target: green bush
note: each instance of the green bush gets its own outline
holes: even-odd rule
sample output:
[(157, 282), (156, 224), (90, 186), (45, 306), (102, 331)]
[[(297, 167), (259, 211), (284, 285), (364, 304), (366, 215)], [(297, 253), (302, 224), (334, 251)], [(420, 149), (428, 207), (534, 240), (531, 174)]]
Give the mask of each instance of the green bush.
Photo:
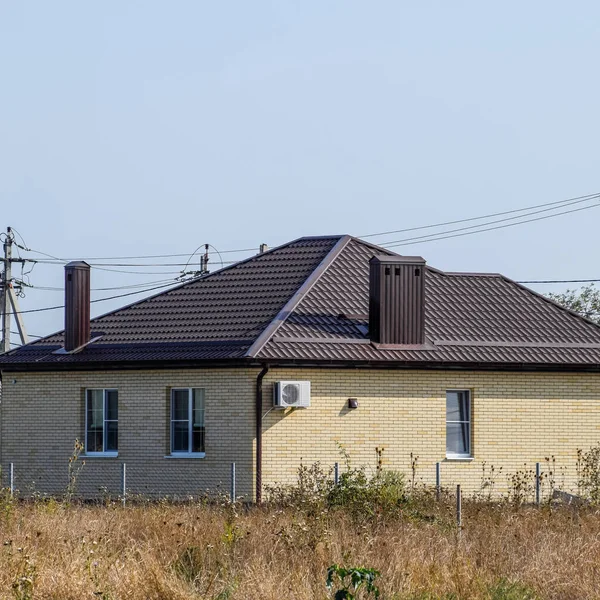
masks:
[(319, 462), (307, 467), (302, 465), (298, 471), (298, 481), (296, 485), (286, 486), (267, 486), (266, 491), (267, 498), (271, 503), (282, 506), (293, 506), (310, 512), (341, 508), (356, 516), (368, 516), (396, 511), (406, 504), (407, 500), (405, 478), (403, 474), (395, 471), (380, 471), (374, 476), (368, 476), (364, 468), (352, 468), (347, 464), (347, 470), (340, 474), (338, 484), (333, 481), (332, 470), (325, 472)]
[(339, 506), (361, 513), (389, 512), (397, 509), (407, 502), (405, 480), (404, 475), (395, 471), (382, 471), (370, 478), (366, 474), (363, 468), (359, 469), (352, 469), (340, 475), (338, 486), (332, 485), (327, 498), (328, 505), (332, 507)]
[(334, 600), (356, 600), (360, 598), (374, 597), (375, 599), (379, 598), (380, 592), (374, 581), (380, 575), (379, 571), (370, 568), (358, 567), (345, 567), (335, 564), (328, 567), (326, 586), (329, 591), (334, 591), (334, 587), (339, 587), (334, 593)]

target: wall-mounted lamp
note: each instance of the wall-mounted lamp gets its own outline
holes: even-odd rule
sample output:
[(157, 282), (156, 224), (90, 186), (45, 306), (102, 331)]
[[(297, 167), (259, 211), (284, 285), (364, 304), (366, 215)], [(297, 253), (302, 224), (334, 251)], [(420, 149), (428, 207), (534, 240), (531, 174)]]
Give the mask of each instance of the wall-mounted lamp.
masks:
[(358, 407), (358, 399), (356, 398), (349, 398), (348, 401), (348, 408), (351, 409), (357, 409)]

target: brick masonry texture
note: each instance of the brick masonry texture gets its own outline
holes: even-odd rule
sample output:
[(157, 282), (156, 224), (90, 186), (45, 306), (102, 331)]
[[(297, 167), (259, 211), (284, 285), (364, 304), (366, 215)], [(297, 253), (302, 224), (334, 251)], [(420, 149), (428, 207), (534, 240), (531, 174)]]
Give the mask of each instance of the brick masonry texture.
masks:
[[(446, 486), (461, 483), (467, 491), (478, 491), (481, 485), (483, 464), (496, 467), (496, 490), (507, 491), (507, 476), (521, 469), (532, 469), (538, 460), (546, 470), (544, 458), (556, 457), (557, 485), (573, 490), (576, 480), (576, 448), (586, 449), (600, 441), (600, 374), (492, 372), (273, 369), (265, 379), (264, 408), (266, 413), (271, 404), (272, 382), (279, 380), (311, 380), (311, 408), (270, 412), (264, 419), (263, 482), (295, 482), (298, 465), (319, 462), (327, 469), (336, 462), (343, 463), (337, 443), (341, 443), (350, 455), (353, 466), (365, 466), (368, 472), (374, 473), (377, 465), (376, 448), (383, 448), (383, 468), (402, 471), (411, 478), (411, 452), (418, 457), (416, 479), (428, 484), (435, 484), (435, 462), (441, 462), (442, 483)], [(472, 395), (472, 461), (445, 460), (445, 395), (447, 389), (469, 389)], [(349, 397), (358, 398), (359, 408), (351, 411), (347, 406)]]
[[(572, 490), (576, 479), (576, 448), (586, 449), (600, 441), (600, 374), (338, 369), (272, 368), (264, 379), (263, 402), (263, 484), (294, 483), (299, 465), (320, 461), (326, 469), (342, 461), (337, 443), (344, 445), (354, 466), (364, 465), (369, 473), (375, 471), (377, 461), (376, 448), (383, 448), (383, 468), (402, 471), (410, 478), (410, 454), (418, 455), (417, 480), (433, 485), (436, 461), (441, 463), (443, 485), (462, 484), (468, 492), (480, 488), (483, 462), (503, 471), (495, 477), (498, 491), (506, 489), (507, 475), (555, 455), (558, 485)], [(78, 486), (84, 495), (97, 495), (101, 487), (116, 495), (120, 492), (121, 463), (127, 462), (128, 492), (155, 496), (196, 494), (205, 491), (228, 491), (230, 462), (236, 461), (238, 494), (253, 497), (255, 444), (254, 393), (258, 368), (210, 369), (41, 373), (3, 373), (0, 451), (4, 486), (8, 480), (8, 464), (15, 463), (15, 484), (22, 494), (63, 492), (67, 486), (68, 464), (75, 438), (84, 439), (83, 389), (109, 387), (119, 390), (119, 458), (86, 458)], [(206, 457), (202, 459), (168, 459), (168, 400), (170, 387), (203, 387), (206, 391)], [(472, 394), (472, 462), (445, 461), (445, 394), (447, 389), (469, 389)], [(273, 383), (280, 380), (311, 380), (311, 408), (281, 411), (272, 409)], [(359, 409), (347, 409), (348, 397), (357, 397)]]
[[(236, 462), (238, 494), (251, 497), (253, 493), (252, 462), (254, 438), (254, 369), (76, 372), (52, 373), (3, 373), (1, 459), (4, 486), (8, 481), (8, 465), (13, 462), (15, 470), (15, 485), (24, 496), (36, 492), (54, 494), (64, 492), (68, 481), (68, 460), (72, 454), (75, 439), (84, 440), (84, 388), (117, 388), (119, 393), (119, 458), (81, 457), (86, 462), (79, 477), (78, 491), (87, 496), (98, 495), (101, 487), (115, 495), (121, 491), (121, 463), (127, 463), (127, 492), (154, 496), (198, 494), (206, 490), (229, 492), (230, 462)], [(170, 387), (197, 387), (206, 389), (206, 458), (165, 458), (169, 453), (169, 391)]]

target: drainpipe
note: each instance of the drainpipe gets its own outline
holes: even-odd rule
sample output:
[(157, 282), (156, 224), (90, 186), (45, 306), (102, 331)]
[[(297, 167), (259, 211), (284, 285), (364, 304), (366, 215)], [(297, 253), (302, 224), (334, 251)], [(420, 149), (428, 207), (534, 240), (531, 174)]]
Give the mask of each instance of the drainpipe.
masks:
[(265, 364), (257, 377), (256, 384), (255, 413), (256, 411), (256, 503), (260, 504), (262, 500), (262, 405), (263, 379), (269, 370), (269, 366)]

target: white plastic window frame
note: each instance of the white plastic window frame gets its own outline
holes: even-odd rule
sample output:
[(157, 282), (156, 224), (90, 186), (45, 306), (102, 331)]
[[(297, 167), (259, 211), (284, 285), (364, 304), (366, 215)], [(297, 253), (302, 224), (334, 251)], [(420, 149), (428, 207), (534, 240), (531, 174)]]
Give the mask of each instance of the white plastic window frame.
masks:
[[(448, 394), (449, 393), (462, 393), (466, 394), (468, 406), (467, 408), (468, 420), (466, 421), (462, 421), (448, 420), (447, 409), (446, 410), (446, 417), (445, 421), (446, 425), (449, 423), (454, 423), (461, 424), (466, 423), (468, 427), (468, 451), (465, 453), (448, 452), (447, 449), (445, 455), (448, 460), (473, 460), (472, 435), (472, 394), (470, 389), (446, 389), (446, 399)], [(446, 444), (447, 442), (447, 431), (446, 433)]]
[[(170, 453), (167, 458), (203, 458), (207, 455), (205, 451), (199, 452), (192, 452), (191, 449), (193, 441), (193, 390), (201, 391), (204, 403), (203, 413), (203, 423), (204, 431), (206, 431), (205, 417), (206, 407), (206, 392), (204, 388), (194, 387), (178, 387), (176, 388), (171, 388), (170, 397), (170, 425), (169, 429), (170, 433)], [(188, 419), (184, 420), (188, 422), (188, 451), (173, 451), (174, 433), (174, 422), (182, 421), (173, 419), (174, 412), (173, 408), (174, 396), (175, 392), (180, 392), (187, 391), (188, 395), (188, 409), (187, 413)]]
[(119, 399), (118, 388), (85, 388), (85, 402), (84, 406), (85, 418), (85, 443), (84, 448), (85, 456), (92, 457), (118, 457), (118, 450), (104, 450), (100, 452), (96, 451), (88, 451), (88, 410), (89, 392), (96, 391), (102, 391), (103, 395), (103, 413), (102, 417), (103, 429), (103, 448), (106, 448), (107, 434), (107, 429), (106, 424), (109, 422), (117, 422), (117, 441), (119, 436), (118, 419), (114, 420), (107, 420), (106, 417), (107, 410), (108, 392), (117, 392), (117, 412), (118, 410)]

